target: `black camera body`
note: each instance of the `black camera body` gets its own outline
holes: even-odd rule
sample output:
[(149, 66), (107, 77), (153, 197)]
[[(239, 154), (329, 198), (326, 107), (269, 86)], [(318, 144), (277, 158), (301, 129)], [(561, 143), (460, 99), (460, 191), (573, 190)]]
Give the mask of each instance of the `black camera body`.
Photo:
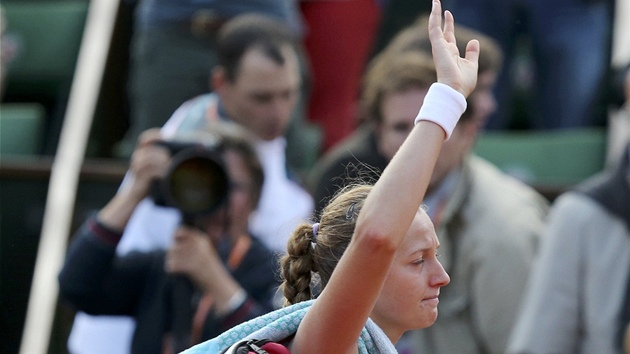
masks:
[(227, 201), (230, 185), (229, 177), (225, 168), (220, 146), (210, 146), (199, 143), (172, 141), (162, 141), (155, 143), (168, 149), (171, 155), (171, 161), (166, 174), (163, 178), (155, 180), (152, 186), (151, 196), (156, 205), (178, 208), (182, 215), (185, 222), (191, 222), (201, 216), (211, 215)]

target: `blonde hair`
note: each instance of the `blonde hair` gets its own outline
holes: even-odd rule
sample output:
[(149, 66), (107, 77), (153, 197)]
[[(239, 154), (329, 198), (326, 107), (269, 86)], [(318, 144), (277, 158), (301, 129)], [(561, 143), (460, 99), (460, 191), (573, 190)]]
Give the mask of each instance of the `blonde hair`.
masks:
[(361, 184), (354, 184), (345, 187), (336, 194), (327, 206), (323, 209), (315, 235), (313, 225), (305, 223), (297, 227), (288, 241), (287, 252), (281, 259), (281, 269), (283, 280), (281, 290), (285, 298), (285, 306), (311, 299), (315, 296), (313, 289), (318, 287), (321, 291), (328, 282), (336, 265), (349, 244), (355, 229), (357, 217), (372, 186)]

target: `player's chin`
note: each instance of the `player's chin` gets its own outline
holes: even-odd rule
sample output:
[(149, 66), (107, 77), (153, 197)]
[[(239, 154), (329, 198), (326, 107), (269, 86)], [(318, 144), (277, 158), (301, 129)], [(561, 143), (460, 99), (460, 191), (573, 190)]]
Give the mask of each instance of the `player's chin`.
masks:
[(437, 309), (432, 310), (434, 311), (425, 311), (418, 319), (414, 327), (416, 329), (421, 329), (429, 327), (433, 325), (437, 319), (438, 314)]

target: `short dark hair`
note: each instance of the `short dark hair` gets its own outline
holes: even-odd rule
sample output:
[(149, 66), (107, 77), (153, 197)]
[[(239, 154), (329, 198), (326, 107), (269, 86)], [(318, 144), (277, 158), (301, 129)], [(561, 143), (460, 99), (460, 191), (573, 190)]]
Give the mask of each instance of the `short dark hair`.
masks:
[(210, 133), (214, 134), (220, 139), (222, 148), (226, 151), (233, 151), (240, 155), (247, 169), (251, 176), (251, 181), (252, 185), (251, 196), (254, 206), (257, 206), (261, 196), (264, 182), (264, 171), (257, 152), (254, 146), (254, 139), (252, 135), (238, 124), (230, 122), (214, 122), (207, 125), (206, 130)]
[(226, 150), (232, 150), (241, 156), (251, 176), (252, 187), (251, 194), (252, 201), (255, 207), (257, 207), (261, 197), (264, 180), (264, 171), (258, 155), (252, 143), (252, 137), (248, 137), (246, 132), (242, 131), (238, 133), (235, 128), (233, 133), (225, 133), (222, 135), (223, 141), (223, 145)]
[(281, 51), (282, 47), (288, 46), (297, 52), (297, 38), (285, 24), (273, 18), (264, 15), (251, 13), (249, 14), (239, 15), (232, 19), (220, 30), (217, 41), (217, 52), (219, 64), (225, 71), (227, 79), (233, 82), (238, 74), (238, 70), (243, 56), (248, 50), (254, 47), (258, 49), (268, 57), (280, 65), (284, 65), (285, 59)]

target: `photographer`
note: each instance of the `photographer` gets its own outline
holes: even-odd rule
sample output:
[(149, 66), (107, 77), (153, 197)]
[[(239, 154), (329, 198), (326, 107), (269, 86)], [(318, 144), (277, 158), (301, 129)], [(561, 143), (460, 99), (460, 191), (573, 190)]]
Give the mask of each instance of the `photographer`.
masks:
[[(123, 185), (109, 203), (94, 216), (89, 218), (74, 237), (59, 278), (61, 295), (78, 309), (90, 314), (134, 316), (136, 325), (130, 352), (154, 353), (177, 352), (204, 339), (210, 338), (239, 323), (272, 310), (273, 300), (278, 283), (276, 256), (248, 232), (248, 220), (258, 201), (263, 181), (263, 172), (255, 151), (237, 126), (216, 123), (207, 139), (220, 142), (220, 153), (229, 181), (229, 191), (224, 203), (210, 214), (194, 218), (195, 227), (184, 225), (177, 228), (170, 249), (145, 252), (133, 252), (123, 256), (116, 255), (116, 249), (131, 215), (141, 200), (150, 195), (155, 181), (166, 178), (173, 159), (168, 148), (161, 144), (159, 130), (149, 130), (142, 134), (131, 159), (130, 172), (132, 181)], [(188, 292), (183, 279), (190, 280), (194, 289)]]

